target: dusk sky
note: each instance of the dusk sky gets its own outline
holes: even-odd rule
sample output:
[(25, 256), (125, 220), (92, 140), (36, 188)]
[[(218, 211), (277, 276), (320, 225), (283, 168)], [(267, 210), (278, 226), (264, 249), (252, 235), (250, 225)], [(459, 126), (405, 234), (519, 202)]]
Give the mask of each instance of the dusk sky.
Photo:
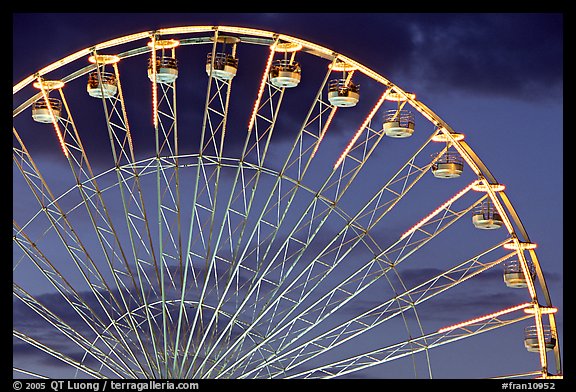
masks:
[[(465, 134), (467, 143), (499, 182), (507, 187), (505, 192), (532, 241), (538, 245), (536, 252), (554, 306), (558, 308), (556, 319), (562, 356), (564, 307), (563, 296), (563, 136), (563, 77), (564, 21), (562, 13), (392, 13), (240, 13), (236, 14), (70, 13), (15, 13), (13, 17), (13, 85), (46, 66), (79, 50), (126, 35), (168, 27), (214, 25), (246, 27), (281, 33), (329, 48), (369, 68), (417, 98), (457, 132)], [(499, 331), (485, 333), (492, 343), (465, 342), (460, 350), (456, 342), (431, 352), (432, 373), (442, 378), (480, 378), (493, 376), (496, 359), (505, 355), (506, 361), (519, 364), (503, 374), (537, 369), (537, 354), (526, 352), (522, 342), (522, 331), (530, 320), (519, 322), (517, 342), (510, 343), (511, 335)], [(422, 307), (424, 330), (428, 321), (432, 330), (519, 304), (526, 301), (519, 291), (505, 288), (499, 266), (475, 279), (464, 289), (456, 288), (451, 301), (433, 300)], [(72, 175), (53, 134), (31, 134), (23, 121), (14, 125), (38, 159), (57, 192), (64, 192), (74, 184)], [(414, 211), (400, 212), (371, 232), (384, 242), (408, 228), (470, 182), (472, 177), (452, 181), (451, 189), (440, 195), (436, 184), (414, 196)], [(355, 117), (335, 117), (332, 136), (318, 153), (332, 164), (382, 92), (365, 82), (357, 108), (341, 108), (338, 113), (359, 113)], [(407, 285), (418, 284), (446, 268), (439, 259), (443, 255), (458, 255), (458, 246), (480, 247), (481, 242), (464, 230), (459, 233), (465, 239), (438, 238), (423, 264), (400, 271)], [(137, 93), (140, 83), (133, 72), (140, 72), (138, 79), (150, 84), (143, 70), (121, 69), (127, 104), (132, 129), (151, 126), (148, 94), (141, 104)], [(351, 212), (358, 208), (352, 195), (369, 197), (378, 187), (371, 176), (385, 175), (386, 157), (400, 154), (402, 139), (381, 142), (386, 147), (374, 156), (384, 166), (367, 169), (350, 190)], [(234, 94), (245, 95), (246, 111), (250, 111), (263, 65), (258, 65), (249, 79), (252, 58), (243, 57), (241, 44), (238, 49), (239, 67)], [(14, 218), (30, 216), (27, 203), (36, 203), (30, 210), (40, 210), (14, 164), (13, 197)], [(204, 105), (205, 79), (199, 90), (178, 78), (183, 98), (178, 98), (178, 113), (184, 125), (193, 113), (184, 108)], [(87, 136), (84, 140), (96, 170), (113, 167), (108, 137)], [(58, 378), (58, 365), (34, 355), (35, 349), (14, 338), (14, 366), (21, 366), (27, 360)], [(61, 315), (68, 314), (47, 282), (28, 282), (19, 274), (20, 284)], [(76, 108), (74, 115), (79, 122), (101, 107), (86, 98), (85, 84), (77, 83), (75, 87), (84, 97), (76, 99), (71, 93), (68, 104)], [(14, 328), (28, 332), (40, 328), (24, 305), (14, 297)], [(380, 365), (351, 376), (371, 378), (414, 377), (412, 370), (385, 370), (387, 365)], [(229, 151), (240, 150), (245, 139), (231, 131), (227, 140)], [(54, 346), (72, 356), (75, 349), (54, 334)], [(32, 87), (14, 97), (14, 109), (36, 92)], [(294, 141), (290, 132), (277, 130), (278, 144)], [(237, 120), (233, 116), (228, 127), (245, 127), (247, 113)], [(371, 302), (365, 298), (348, 312), (362, 311)], [(335, 227), (328, 226), (314, 246), (320, 246)], [(288, 127), (302, 119), (284, 117), (279, 124)], [(500, 347), (520, 347), (509, 352), (489, 353), (490, 349)], [(32, 130), (54, 130), (50, 124), (32, 124)], [(367, 351), (394, 341), (378, 342), (371, 348), (369, 340), (363, 340)], [(286, 104), (298, 105), (292, 91), (287, 91)], [(53, 78), (63, 77), (78, 67), (57, 71)], [(181, 146), (184, 150), (194, 144), (183, 137)], [(46, 247), (47, 256), (57, 260), (60, 256)], [(398, 328), (404, 321), (399, 317), (389, 328)], [(303, 66), (302, 86), (310, 81)], [(80, 110), (86, 101), (96, 108)], [(28, 109), (18, 116), (31, 119)], [(81, 322), (71, 314), (70, 325)], [(417, 377), (427, 378), (427, 371), (419, 371)], [(281, 150), (271, 150), (271, 156), (280, 156)], [(141, 141), (153, 149), (152, 140)], [(188, 48), (178, 48), (176, 54), (183, 53)], [(272, 169), (279, 169), (279, 163), (273, 162)], [(406, 360), (399, 367), (412, 366)]]

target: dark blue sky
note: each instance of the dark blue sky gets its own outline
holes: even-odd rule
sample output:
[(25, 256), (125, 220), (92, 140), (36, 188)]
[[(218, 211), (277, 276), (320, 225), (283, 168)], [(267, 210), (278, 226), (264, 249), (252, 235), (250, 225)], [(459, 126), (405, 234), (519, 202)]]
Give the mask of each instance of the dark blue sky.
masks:
[[(128, 34), (167, 27), (191, 25), (225, 25), (255, 28), (287, 34), (330, 48), (361, 63), (387, 78), (406, 91), (416, 92), (418, 98), (457, 131), (465, 134), (469, 144), (498, 180), (507, 186), (506, 192), (533, 242), (538, 244), (537, 255), (549, 286), (554, 305), (559, 307), (557, 319), (561, 341), (563, 330), (563, 73), (564, 24), (563, 15), (556, 13), (469, 13), (407, 13), (401, 14), (361, 13), (345, 14), (341, 13), (169, 14), (126, 13), (118, 14), (22, 14), (13, 14), (13, 84), (51, 63), (83, 48)], [(501, 304), (514, 305), (514, 298), (504, 300), (495, 293), (486, 292), (476, 297), (478, 313), (495, 311)], [(444, 313), (444, 320), (458, 321), (458, 313), (450, 313), (441, 301), (430, 306), (433, 312)], [(419, 277), (434, 273), (434, 267), (423, 271), (406, 270), (406, 281), (420, 282)], [(461, 301), (472, 307), (471, 293), (463, 293)], [(14, 196), (20, 193), (15, 181)]]

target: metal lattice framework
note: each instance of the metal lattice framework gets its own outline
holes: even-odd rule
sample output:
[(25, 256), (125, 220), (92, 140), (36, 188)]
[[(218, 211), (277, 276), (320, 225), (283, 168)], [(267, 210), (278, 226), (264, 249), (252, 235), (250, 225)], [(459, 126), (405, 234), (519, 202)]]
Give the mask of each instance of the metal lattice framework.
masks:
[[(188, 26), (138, 33), (86, 48), (44, 68), (14, 86), (14, 182), (20, 192), (14, 202), (13, 293), (15, 310), (30, 318), (14, 320), (14, 344), (29, 353), (23, 361), (14, 356), (14, 374), (40, 377), (197, 378), (332, 378), (377, 369), (381, 377), (397, 377), (399, 373), (385, 373), (388, 365), (425, 369), (416, 376), (433, 377), (435, 348), (448, 347), (456, 359), (464, 343), (505, 331), (526, 351), (516, 325), (529, 325), (534, 333), (524, 341), (535, 367), (522, 370), (511, 367), (508, 376), (562, 376), (553, 305), (533, 245), (502, 187), (462, 137), (413, 95), (355, 60), (321, 46), (283, 34), (229, 26)], [(474, 281), (509, 297), (510, 306), (479, 315), (475, 307), (457, 306), (464, 293), (474, 297)], [(502, 281), (501, 265), (513, 259), (522, 290), (509, 289)], [(469, 219), (475, 208), (490, 203), (491, 216), (481, 215), (479, 224), (501, 226), (500, 230), (476, 230)], [(383, 112), (413, 137), (391, 138), (382, 126)], [(435, 319), (435, 303), (455, 309), (451, 318)], [(273, 69), (288, 74), (286, 85), (271, 82)], [(440, 167), (455, 177), (447, 181), (431, 175)], [(148, 78), (138, 59), (149, 58)], [(496, 369), (507, 371), (504, 354)], [(31, 108), (41, 119), (35, 122), (29, 115)], [(408, 108), (415, 111), (415, 120), (406, 116)], [(59, 155), (45, 152), (60, 147)], [(341, 82), (330, 81), (342, 72)]]

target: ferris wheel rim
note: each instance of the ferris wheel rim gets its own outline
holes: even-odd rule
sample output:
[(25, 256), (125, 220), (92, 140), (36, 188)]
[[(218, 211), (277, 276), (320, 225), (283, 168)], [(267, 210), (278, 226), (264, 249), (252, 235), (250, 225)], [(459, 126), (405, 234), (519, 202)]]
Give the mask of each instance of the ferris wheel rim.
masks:
[[(397, 85), (378, 73), (357, 61), (323, 46), (291, 36), (260, 29), (215, 25), (213, 26), (188, 26), (167, 28), (145, 31), (116, 38), (78, 51), (32, 74), (13, 86), (13, 95), (30, 83), (38, 83), (42, 76), (62, 66), (86, 56), (92, 56), (96, 51), (142, 39), (163, 35), (174, 35), (190, 33), (214, 32), (221, 31), (231, 33), (252, 35), (271, 40), (282, 40), (293, 44), (297, 44), (308, 50), (317, 51), (316, 55), (320, 55), (349, 64), (356, 70), (389, 88), (394, 94), (407, 101), (416, 109), (438, 127), (439, 132), (454, 144), (460, 146), (458, 152), (465, 157), (466, 161), (479, 177), (486, 179), (486, 185), (499, 184), (486, 166), (461, 137), (462, 134), (455, 131), (434, 112), (417, 99), (415, 94), (405, 91)], [(530, 242), (523, 225), (511, 204), (507, 202), (507, 207), (513, 211), (514, 219), (526, 242)], [(124, 57), (121, 55), (115, 55), (117, 62)], [(147, 44), (142, 47), (149, 51), (153, 51)], [(494, 198), (495, 194), (489, 189), (490, 194)], [(61, 88), (64, 84), (60, 85), (54, 88)], [(52, 81), (53, 84), (59, 81)]]

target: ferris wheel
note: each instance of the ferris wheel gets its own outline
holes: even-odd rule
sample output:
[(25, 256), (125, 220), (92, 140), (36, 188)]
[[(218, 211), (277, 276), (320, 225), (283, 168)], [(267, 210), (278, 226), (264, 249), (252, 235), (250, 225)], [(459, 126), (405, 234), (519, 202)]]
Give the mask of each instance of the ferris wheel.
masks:
[[(219, 378), (452, 377), (456, 371), (464, 377), (563, 377), (555, 313), (535, 249), (504, 189), (464, 138), (416, 97), (357, 61), (325, 47), (291, 36), (260, 30), (227, 26), (184, 26), (137, 33), (88, 47), (39, 70), (13, 87), (13, 167), (14, 177), (13, 238), (14, 376), (64, 378)], [(512, 356), (526, 358), (526, 362), (507, 360)]]

